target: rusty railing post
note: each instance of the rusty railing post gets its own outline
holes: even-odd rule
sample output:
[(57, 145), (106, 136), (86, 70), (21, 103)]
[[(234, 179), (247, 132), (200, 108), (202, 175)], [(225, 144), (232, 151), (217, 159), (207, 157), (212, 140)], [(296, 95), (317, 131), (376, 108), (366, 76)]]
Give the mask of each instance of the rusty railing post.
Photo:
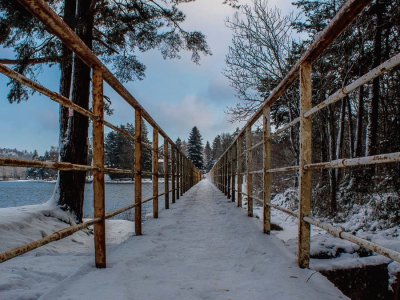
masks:
[(180, 156), (180, 196), (183, 196), (184, 190), (184, 171), (183, 173), (184, 169), (184, 157), (181, 153)]
[(172, 203), (175, 203), (176, 199), (175, 190), (175, 173), (176, 169), (175, 164), (176, 164), (176, 160), (175, 156), (176, 152), (173, 146), (171, 144), (171, 177), (172, 195)]
[(92, 91), (93, 98), (93, 112), (97, 118), (93, 122), (93, 165), (98, 169), (94, 171), (93, 185), (94, 205), (94, 218), (101, 218), (101, 221), (94, 223), (95, 260), (96, 268), (106, 268), (105, 220), (105, 192), (104, 169), (104, 127), (103, 123), (104, 117), (103, 78), (101, 70), (97, 68), (93, 68), (93, 93)]
[(180, 180), (181, 182), (180, 173), (180, 153), (178, 149), (176, 151), (176, 164), (177, 162), (176, 169), (176, 199), (178, 200), (180, 197)]
[(310, 237), (311, 225), (304, 221), (304, 217), (309, 217), (311, 213), (312, 187), (312, 171), (304, 168), (306, 164), (312, 163), (312, 119), (303, 117), (305, 112), (312, 108), (312, 70), (310, 62), (303, 62), (300, 67), (300, 149), (299, 172), (299, 223), (298, 246), (298, 265), (302, 268), (309, 268), (310, 248)]
[(164, 136), (164, 146), (163, 150), (164, 154), (164, 176), (165, 202), (165, 209), (169, 209), (169, 162), (168, 145), (168, 141)]
[(155, 126), (153, 129), (153, 157), (152, 155), (153, 161), (152, 165), (153, 193), (153, 216), (154, 218), (158, 218), (158, 168), (158, 134), (159, 136), (158, 130)]
[(228, 150), (226, 156), (227, 154), (227, 198), (230, 199), (231, 199), (231, 177), (232, 167), (231, 156), (231, 152), (232, 148)]
[(251, 126), (250, 126), (246, 128), (246, 156), (247, 162), (246, 160), (247, 168), (247, 203), (248, 215), (249, 217), (253, 217), (253, 203), (252, 194), (253, 186), (252, 177), (253, 177), (251, 173), (252, 169), (252, 153), (250, 149), (252, 145), (252, 137)]
[(271, 217), (271, 209), (270, 205), (271, 199), (271, 174), (267, 172), (271, 167), (271, 147), (272, 143), (271, 139), (270, 118), (270, 106), (266, 106), (263, 110), (263, 189), (264, 187), (263, 195), (263, 232), (270, 235), (271, 225), (270, 221)]
[(235, 188), (236, 180), (236, 151), (237, 143), (235, 143), (232, 148), (231, 157), (231, 182), (232, 180), (231, 187), (231, 198), (232, 202), (235, 202), (236, 200), (236, 193)]
[(243, 177), (243, 173), (242, 175), (243, 170), (242, 165), (243, 165), (242, 161), (243, 147), (242, 138), (243, 137), (239, 136), (237, 142), (237, 171), (238, 177), (237, 184), (238, 186), (237, 191), (238, 189), (237, 205), (238, 207), (242, 207), (242, 193)]
[(142, 215), (141, 217), (142, 209), (142, 205), (141, 203), (142, 195), (142, 139), (141, 134), (142, 136), (142, 115), (140, 110), (136, 109), (135, 112), (135, 160), (134, 158), (135, 164), (135, 173), (134, 171), (135, 183), (135, 233), (137, 235), (142, 235)]

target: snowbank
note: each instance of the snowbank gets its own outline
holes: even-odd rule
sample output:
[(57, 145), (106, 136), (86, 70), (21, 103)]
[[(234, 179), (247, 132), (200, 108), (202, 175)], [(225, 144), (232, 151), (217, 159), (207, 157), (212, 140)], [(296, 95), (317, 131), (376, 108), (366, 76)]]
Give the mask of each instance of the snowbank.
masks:
[[(81, 266), (89, 261), (93, 264), (94, 260), (93, 229), (89, 228), (78, 232), (62, 240), (51, 243), (4, 263), (0, 264), (0, 299), (35, 299), (67, 277), (74, 273)], [(68, 213), (49, 203), (34, 205), (0, 209), (0, 235), (1, 239), (0, 250), (2, 252), (36, 240), (74, 224), (74, 218)], [(134, 234), (134, 222), (122, 220), (106, 220), (106, 242), (108, 247), (122, 243)]]

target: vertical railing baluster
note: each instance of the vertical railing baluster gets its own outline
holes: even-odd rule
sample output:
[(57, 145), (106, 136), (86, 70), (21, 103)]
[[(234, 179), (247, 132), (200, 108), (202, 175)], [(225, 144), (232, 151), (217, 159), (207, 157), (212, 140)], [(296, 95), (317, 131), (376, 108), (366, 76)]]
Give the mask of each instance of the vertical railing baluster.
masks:
[(159, 135), (158, 130), (155, 126), (153, 129), (153, 157), (152, 155), (153, 161), (152, 166), (152, 170), (153, 176), (152, 174), (153, 184), (153, 216), (154, 218), (158, 218), (158, 171), (159, 167), (158, 162), (158, 137)]
[(135, 206), (136, 204), (135, 211), (135, 231), (136, 235), (142, 235), (142, 203), (141, 205), (142, 197), (142, 138), (142, 115), (141, 111), (137, 109), (135, 112), (135, 171), (134, 175), (135, 179)]
[(251, 174), (252, 168), (252, 152), (250, 149), (252, 145), (252, 137), (251, 126), (250, 126), (246, 128), (246, 156), (247, 162), (246, 160), (247, 168), (247, 200), (248, 216), (251, 217), (253, 216), (253, 201), (252, 197), (253, 187), (253, 181), (252, 183), (253, 175)]
[(93, 174), (94, 218), (101, 218), (101, 221), (94, 223), (95, 258), (95, 263), (97, 268), (106, 268), (105, 219), (105, 192), (104, 169), (104, 108), (103, 85), (103, 80), (102, 71), (97, 68), (93, 68), (93, 84), (92, 88), (93, 102), (93, 113), (98, 118), (93, 121), (93, 165), (96, 169)]
[(231, 150), (230, 148), (227, 152), (227, 186), (227, 198), (230, 199), (231, 199), (231, 167), (232, 163), (231, 162)]
[(312, 71), (311, 64), (308, 62), (303, 62), (300, 67), (300, 148), (299, 171), (299, 224), (298, 247), (298, 263), (301, 268), (309, 268), (310, 246), (310, 237), (311, 225), (304, 221), (304, 217), (311, 215), (312, 185), (312, 172), (303, 168), (307, 164), (312, 163), (312, 119), (303, 117), (305, 112), (312, 108), (312, 79), (311, 81)]
[(263, 191), (263, 229), (264, 233), (269, 234), (271, 229), (271, 221), (270, 223), (271, 215), (271, 209), (270, 205), (271, 197), (271, 174), (267, 172), (271, 167), (271, 147), (272, 143), (271, 139), (270, 118), (270, 106), (266, 106), (263, 110)]
[(237, 175), (238, 173), (237, 188), (238, 192), (237, 205), (238, 207), (242, 207), (242, 193), (243, 177), (242, 173), (243, 171), (242, 164), (243, 166), (242, 159), (243, 149), (242, 138), (243, 137), (239, 136), (237, 142)]
[(175, 197), (175, 169), (176, 171), (175, 163), (176, 165), (175, 153), (176, 153), (174, 148), (175, 147), (171, 146), (171, 179), (172, 195), (171, 193), (172, 199), (172, 203), (175, 203), (176, 198)]
[(176, 164), (177, 162), (176, 171), (177, 175), (176, 176), (176, 199), (178, 200), (180, 197), (180, 180), (181, 182), (180, 173), (180, 153), (178, 149), (176, 151)]
[(164, 155), (164, 179), (165, 199), (165, 209), (169, 209), (169, 161), (168, 146), (168, 142), (167, 138), (164, 137), (164, 149), (163, 147)]
[(231, 193), (232, 199), (231, 197), (232, 202), (235, 202), (236, 200), (235, 182), (236, 176), (236, 151), (237, 143), (235, 143), (232, 148), (231, 157), (231, 164), (232, 168), (231, 173), (231, 178), (232, 182), (231, 187)]

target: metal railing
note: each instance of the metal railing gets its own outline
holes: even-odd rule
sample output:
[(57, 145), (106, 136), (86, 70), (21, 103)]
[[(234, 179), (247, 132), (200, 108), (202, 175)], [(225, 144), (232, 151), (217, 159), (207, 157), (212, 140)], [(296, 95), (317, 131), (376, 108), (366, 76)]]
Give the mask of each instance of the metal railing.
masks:
[[(371, 1), (361, 0), (349, 0), (342, 7), (326, 28), (322, 31), (304, 54), (264, 102), (261, 107), (250, 119), (233, 142), (218, 160), (211, 171), (211, 177), (214, 183), (229, 198), (241, 207), (243, 195), (247, 197), (248, 216), (253, 216), (253, 199), (263, 202), (263, 232), (269, 234), (271, 229), (271, 207), (298, 218), (299, 222), (298, 241), (298, 263), (300, 267), (309, 267), (310, 254), (311, 224), (320, 228), (335, 236), (352, 242), (367, 249), (400, 262), (400, 253), (356, 236), (312, 217), (312, 174), (314, 170), (393, 163), (400, 163), (400, 152), (391, 153), (357, 158), (342, 159), (318, 163), (312, 163), (312, 117), (320, 110), (342, 99), (351, 92), (363, 85), (389, 71), (400, 64), (400, 53), (394, 56), (328, 97), (321, 103), (312, 107), (312, 65), (318, 58), (356, 18)], [(299, 123), (299, 165), (277, 168), (271, 168), (271, 158), (272, 138), (277, 136)], [(298, 213), (271, 203), (271, 191), (272, 173), (293, 172), (298, 174), (299, 182), (299, 202)], [(297, 79), (299, 78), (300, 101), (299, 106), (300, 116), (273, 133), (271, 132), (270, 119), (271, 106), (282, 97)], [(258, 198), (253, 195), (253, 174), (263, 174), (263, 199)], [(261, 143), (252, 144), (252, 126), (262, 117), (263, 136)], [(263, 146), (262, 157), (264, 167), (260, 170), (253, 170), (252, 153), (256, 148)], [(242, 192), (243, 175), (247, 176), (246, 192)], [(246, 155), (246, 170), (242, 169), (243, 165), (242, 154)], [(243, 142), (245, 138), (245, 151), (243, 152)]]
[[(92, 103), (93, 111), (86, 110), (59, 94), (50, 90), (18, 73), (8, 68), (5, 64), (0, 64), (0, 73), (45, 96), (65, 107), (70, 109), (90, 119), (93, 124), (93, 160), (92, 165), (85, 165), (62, 162), (47, 162), (27, 160), (0, 158), (0, 166), (48, 168), (63, 171), (93, 171), (94, 218), (90, 220), (55, 232), (41, 239), (19, 247), (0, 253), (0, 263), (54, 241), (62, 239), (90, 226), (94, 225), (95, 258), (96, 266), (100, 268), (106, 267), (105, 220), (132, 209), (135, 209), (135, 235), (142, 235), (142, 204), (153, 201), (153, 217), (158, 219), (158, 198), (163, 195), (165, 199), (165, 208), (169, 209), (170, 195), (173, 203), (191, 187), (201, 179), (200, 173), (151, 116), (84, 43), (43, 0), (17, 0), (34, 16), (45, 25), (47, 30), (56, 36), (86, 64), (92, 71)], [(104, 126), (123, 134), (127, 138), (134, 142), (134, 170), (111, 168), (105, 166), (104, 135)], [(135, 196), (133, 204), (115, 211), (106, 213), (105, 208), (105, 182), (104, 178), (106, 173), (116, 173), (133, 175)], [(103, 85), (104, 81), (126, 101), (134, 109), (135, 129), (134, 136), (126, 130), (112, 124), (104, 119), (104, 104)], [(152, 176), (153, 186), (153, 196), (144, 200), (142, 198), (142, 175)], [(142, 147), (148, 148), (152, 153), (152, 172), (146, 172), (142, 170)], [(142, 126), (144, 120), (153, 128), (153, 142), (149, 144), (142, 141)], [(164, 140), (162, 151), (164, 172), (160, 174), (158, 169), (159, 147), (158, 142), (159, 134)], [(160, 176), (164, 177), (164, 192), (159, 194), (158, 185)]]

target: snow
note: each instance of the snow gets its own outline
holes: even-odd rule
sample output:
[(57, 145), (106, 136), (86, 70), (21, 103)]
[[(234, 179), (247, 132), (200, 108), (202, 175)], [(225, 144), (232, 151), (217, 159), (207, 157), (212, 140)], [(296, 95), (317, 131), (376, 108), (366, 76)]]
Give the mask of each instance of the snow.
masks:
[[(41, 299), (217, 299), (347, 299), (324, 276), (311, 270), (298, 268), (294, 254), (287, 250), (282, 241), (273, 235), (268, 236), (262, 233), (261, 224), (254, 218), (248, 218), (245, 211), (238, 209), (228, 200), (208, 180), (204, 180), (189, 191), (167, 210), (163, 211), (158, 219), (151, 219), (144, 224), (144, 236), (131, 236), (118, 246), (107, 241), (107, 269), (95, 269), (93, 259), (93, 250), (88, 241), (93, 239), (89, 232), (80, 232), (67, 239), (53, 243), (0, 265), (0, 299), (29, 299), (41, 297)], [(35, 218), (41, 214), (40, 208), (36, 208), (32, 219), (33, 227), (39, 226)], [(126, 222), (112, 235), (126, 232)], [(26, 216), (24, 212), (18, 212), (22, 216)], [(108, 227), (109, 237), (111, 233)]]
[[(323, 230), (315, 226), (311, 226), (311, 250), (310, 248), (311, 261), (310, 268), (317, 270), (327, 270), (353, 268), (368, 265), (372, 265), (388, 263), (389, 283), (389, 290), (395, 282), (400, 271), (400, 264), (385, 257), (370, 252), (368, 257), (360, 257), (360, 251), (364, 255), (368, 254), (356, 244), (339, 238), (334, 237)], [(354, 205), (352, 212), (346, 219), (346, 222), (339, 223), (335, 223), (328, 219), (323, 220), (338, 227), (342, 227), (345, 231), (353, 233), (360, 237), (396, 251), (400, 251), (400, 225), (395, 225), (394, 227), (382, 229), (392, 224), (384, 220), (371, 220), (371, 215), (374, 211), (370, 202), (383, 202), (394, 195), (389, 193), (379, 195), (372, 195), (372, 200), (364, 205)], [(294, 217), (272, 208), (271, 213), (271, 222), (282, 227), (282, 231), (273, 231), (272, 234), (282, 240), (290, 251), (295, 254), (297, 250), (298, 220)], [(289, 209), (293, 211), (297, 211), (298, 201), (297, 190), (290, 188), (281, 193), (276, 194), (271, 201), (274, 204)], [(262, 220), (263, 216), (263, 210), (255, 201), (254, 210), (254, 214), (258, 219)], [(247, 210), (247, 198), (243, 199), (243, 208)]]
[[(81, 265), (92, 261), (94, 252), (92, 227), (76, 233), (60, 241), (54, 242), (21, 256), (0, 264), (0, 299), (36, 299), (45, 292), (76, 271)], [(74, 223), (72, 216), (49, 203), (0, 209), (0, 234), (1, 238), (0, 251), (8, 250), (41, 238), (51, 233), (69, 226)], [(108, 246), (120, 244), (134, 234), (134, 223), (122, 220), (106, 220), (107, 242)]]

